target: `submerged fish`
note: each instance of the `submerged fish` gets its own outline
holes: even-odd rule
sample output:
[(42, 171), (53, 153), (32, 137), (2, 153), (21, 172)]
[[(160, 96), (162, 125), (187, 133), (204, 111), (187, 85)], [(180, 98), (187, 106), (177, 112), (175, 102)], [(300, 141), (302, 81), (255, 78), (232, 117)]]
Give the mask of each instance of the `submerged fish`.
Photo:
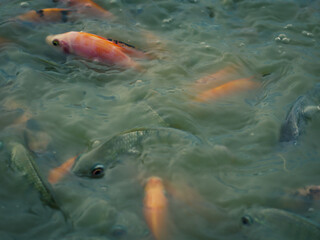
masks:
[(288, 112), (285, 120), (281, 127), (280, 132), (280, 137), (279, 142), (285, 142), (296, 141), (303, 131), (307, 123), (316, 113), (320, 113), (320, 84), (317, 84), (314, 89), (310, 90), (304, 96), (299, 96), (296, 100), (292, 105)]
[(196, 96), (195, 101), (200, 102), (204, 102), (218, 99), (236, 93), (238, 93), (254, 89), (258, 87), (260, 85), (256, 82), (251, 80), (253, 78), (242, 78), (240, 79), (236, 79), (218, 86), (202, 92)]
[(115, 135), (101, 145), (86, 153), (81, 154), (76, 161), (72, 170), (75, 173), (80, 176), (93, 177), (102, 177), (104, 172), (104, 168), (108, 166), (113, 166), (118, 160), (117, 158), (122, 154), (140, 154), (143, 143), (146, 140), (154, 139), (160, 144), (163, 142), (175, 143), (179, 141), (185, 141), (181, 144), (188, 145), (200, 144), (201, 140), (197, 137), (187, 132), (172, 128), (158, 127), (160, 128), (148, 128), (134, 129)]
[(60, 8), (46, 8), (48, 9), (32, 10), (30, 11), (17, 17), (17, 19), (26, 22), (36, 23), (45, 22), (67, 22), (70, 18), (70, 16), (73, 11), (68, 9)]
[(41, 176), (40, 171), (37, 166), (32, 156), (26, 148), (21, 144), (17, 142), (10, 142), (8, 145), (11, 151), (11, 161), (14, 166), (25, 175), (29, 182), (33, 184), (40, 193), (43, 200), (48, 204), (53, 207), (57, 207), (56, 202), (49, 188), (47, 183), (45, 182)]
[(208, 87), (208, 85), (216, 85), (218, 82), (218, 85), (220, 85), (225, 81), (231, 78), (233, 78), (233, 76), (236, 71), (235, 67), (228, 66), (214, 73), (207, 76), (205, 76), (201, 78), (196, 81), (196, 87), (200, 87), (201, 85), (205, 85), (205, 87)]
[(162, 179), (158, 177), (150, 177), (147, 181), (145, 188), (144, 207), (144, 215), (147, 223), (153, 235), (156, 240), (161, 240), (167, 239), (166, 236), (167, 211), (168, 211), (167, 200), (165, 194), (165, 190)]
[(141, 67), (130, 57), (127, 49), (109, 40), (99, 36), (92, 34), (84, 32), (70, 32), (54, 35), (47, 36), (46, 41), (48, 44), (61, 49), (66, 53), (70, 53), (90, 60), (97, 61), (102, 63), (111, 64), (115, 64), (122, 67), (131, 67), (141, 71)]
[(281, 239), (296, 240), (301, 239), (316, 240), (320, 239), (320, 225), (306, 218), (296, 214), (283, 210), (271, 208), (257, 208), (255, 209), (251, 209), (241, 218), (241, 222), (244, 230), (249, 239)]
[(77, 12), (96, 17), (101, 17), (112, 18), (113, 16), (113, 14), (100, 6), (94, 2), (90, 0), (52, 0), (55, 2), (60, 2), (65, 4), (70, 7), (72, 7), (77, 10)]

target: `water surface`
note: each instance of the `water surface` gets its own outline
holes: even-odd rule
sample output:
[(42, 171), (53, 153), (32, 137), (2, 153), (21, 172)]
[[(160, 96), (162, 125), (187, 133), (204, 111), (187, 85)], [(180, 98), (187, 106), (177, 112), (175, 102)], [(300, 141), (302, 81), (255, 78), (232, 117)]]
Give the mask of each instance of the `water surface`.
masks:
[[(171, 127), (190, 133), (202, 140), (201, 145), (188, 145), (183, 141), (174, 143), (147, 141), (138, 155), (123, 155), (116, 166), (108, 170), (102, 179), (92, 179), (69, 174), (52, 189), (62, 209), (55, 209), (42, 202), (38, 192), (10, 164), (10, 154), (6, 149), (5, 141), (1, 150), (0, 175), (0, 239), (152, 239), (143, 215), (143, 183), (149, 176), (158, 176), (182, 189), (186, 184), (202, 197), (190, 205), (169, 195), (170, 219), (168, 225), (171, 239), (254, 239), (241, 226), (240, 218), (249, 207), (270, 207), (289, 210), (320, 223), (319, 202), (294, 195), (295, 190), (306, 186), (319, 184), (319, 170), (320, 116), (313, 118), (296, 145), (279, 143), (279, 130), (288, 110), (297, 97), (312, 89), (319, 79), (320, 2), (315, 0), (250, 1), (246, 0), (210, 0), (135, 1), (117, 0), (96, 2), (119, 18), (114, 21), (102, 19), (82, 18), (73, 22), (29, 25), (8, 20), (29, 10), (58, 6), (50, 1), (8, 1), (0, 0), (0, 35), (9, 42), (0, 45), (0, 135), (3, 139), (12, 135), (24, 141), (24, 124), (14, 124), (24, 112), (29, 114), (50, 138), (48, 147), (34, 157), (44, 176), (67, 159), (88, 149), (97, 141), (102, 142), (121, 132), (136, 128), (159, 127)], [(45, 40), (46, 35), (62, 33), (69, 31), (84, 31), (123, 41), (156, 55), (157, 59), (138, 62), (147, 69), (144, 73), (94, 63), (74, 56), (67, 56), (46, 45)], [(218, 101), (195, 102), (194, 81), (229, 66), (237, 67), (233, 78), (253, 77), (262, 87), (247, 93), (228, 96)], [(115, 234), (118, 226), (126, 230), (126, 234)], [(151, 33), (157, 40), (148, 39), (146, 33)]]

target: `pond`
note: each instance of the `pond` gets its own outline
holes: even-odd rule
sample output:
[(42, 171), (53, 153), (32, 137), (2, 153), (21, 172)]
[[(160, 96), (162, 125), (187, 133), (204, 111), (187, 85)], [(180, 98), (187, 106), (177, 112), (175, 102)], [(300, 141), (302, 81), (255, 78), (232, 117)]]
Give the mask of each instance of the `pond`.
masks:
[[(191, 239), (320, 239), (320, 177), (320, 118), (319, 109), (320, 43), (320, 2), (315, 0), (154, 0), (150, 1), (130, 0), (95, 0), (96, 5), (89, 1), (35, 1), (0, 0), (0, 238), (5, 239)], [(91, 33), (114, 41), (120, 48), (133, 49), (146, 57), (141, 59), (133, 57), (134, 66), (117, 64), (113, 58), (106, 62), (61, 50), (46, 43), (47, 36), (65, 33), (70, 31)], [(66, 12), (46, 22), (46, 10), (35, 12), (36, 20), (21, 16), (29, 11), (61, 7)], [(283, 136), (283, 125), (300, 132), (297, 136)], [(52, 181), (52, 171), (61, 170)], [(312, 107), (312, 114), (306, 114), (306, 107)], [(301, 95), (308, 100), (301, 106)], [(285, 121), (291, 115), (296, 122)], [(155, 208), (150, 210), (149, 205), (155, 204)]]

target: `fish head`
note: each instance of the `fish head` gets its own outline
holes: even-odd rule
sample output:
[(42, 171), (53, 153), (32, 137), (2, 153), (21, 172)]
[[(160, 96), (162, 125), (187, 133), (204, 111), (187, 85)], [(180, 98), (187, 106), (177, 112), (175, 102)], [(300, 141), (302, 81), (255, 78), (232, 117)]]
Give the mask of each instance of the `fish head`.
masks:
[(101, 178), (104, 176), (105, 170), (105, 165), (106, 165), (104, 160), (101, 156), (100, 149), (97, 149), (81, 154), (77, 159), (73, 167), (72, 172), (76, 175), (80, 177), (97, 178)]
[(80, 177), (95, 178), (103, 178), (106, 169), (113, 168), (117, 158), (117, 154), (110, 148), (105, 144), (101, 144), (100, 146), (96, 146), (88, 151), (79, 155), (79, 156), (76, 160), (71, 172)]
[(245, 212), (245, 214), (241, 216), (240, 220), (241, 228), (245, 236), (249, 239), (264, 240), (269, 239), (273, 239), (275, 233), (273, 228), (269, 223), (266, 217), (260, 209), (251, 209)]
[(241, 223), (243, 227), (248, 228), (255, 227), (264, 226), (269, 224), (270, 225), (274, 223), (278, 218), (279, 213), (283, 212), (280, 210), (269, 208), (262, 208), (256, 207), (258, 208), (253, 208), (246, 210), (245, 214), (241, 217)]
[(73, 166), (72, 171), (75, 175), (83, 177), (95, 178), (99, 178), (103, 177), (106, 170), (113, 169), (118, 163), (125, 162), (130, 162), (130, 159), (135, 158), (141, 154), (141, 146), (136, 138), (139, 131), (131, 131), (118, 134), (102, 142), (98, 141), (94, 141), (92, 146), (90, 147), (88, 151), (80, 155)]
[(241, 217), (242, 228), (249, 239), (282, 239), (286, 240), (311, 239), (319, 239), (320, 235), (320, 228), (318, 224), (302, 216), (289, 211), (284, 210), (275, 208), (252, 208), (247, 211), (245, 215)]
[[(123, 183), (115, 184), (114, 176), (120, 176), (123, 169), (114, 168), (110, 169), (109, 158), (103, 158), (104, 154), (111, 153), (103, 149), (104, 143), (100, 146), (96, 147), (81, 155), (76, 159), (70, 174), (62, 179), (53, 186), (54, 191), (68, 218), (72, 223), (75, 228), (76, 232), (84, 230), (93, 234), (93, 236), (105, 236), (101, 239), (140, 239), (149, 234), (148, 227), (140, 215), (138, 210), (131, 208), (127, 208), (123, 206), (127, 202), (126, 195), (135, 196), (137, 191), (142, 187), (133, 182), (129, 181), (125, 179)], [(119, 190), (119, 185), (124, 188)], [(118, 179), (121, 183), (121, 178)]]
[(65, 34), (50, 35), (46, 37), (46, 43), (51, 46), (61, 49), (62, 51), (66, 53), (70, 53), (71, 51), (71, 47), (68, 40), (69, 40), (68, 37), (67, 33), (63, 33)]
[(162, 189), (164, 190), (163, 184), (163, 180), (161, 178), (153, 176), (153, 177), (148, 178), (147, 181), (145, 188), (145, 191), (148, 192), (149, 190), (156, 189)]

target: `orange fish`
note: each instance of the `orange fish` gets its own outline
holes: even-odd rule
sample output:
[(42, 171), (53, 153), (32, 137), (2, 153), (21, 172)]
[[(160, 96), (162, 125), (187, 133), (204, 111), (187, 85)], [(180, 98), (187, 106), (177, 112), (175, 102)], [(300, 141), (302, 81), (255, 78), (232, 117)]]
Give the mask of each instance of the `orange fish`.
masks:
[(197, 95), (197, 96), (194, 101), (200, 102), (204, 102), (212, 100), (214, 100), (230, 95), (234, 93), (238, 93), (254, 89), (258, 87), (260, 85), (256, 82), (252, 81), (252, 77), (250, 78), (243, 78), (234, 80), (221, 85), (204, 91)]
[(86, 15), (90, 15), (96, 17), (103, 17), (110, 18), (114, 17), (112, 13), (103, 8), (94, 2), (90, 0), (52, 0), (55, 2), (61, 2), (65, 4), (70, 7), (71, 7), (78, 11), (76, 12), (82, 13)]
[(46, 8), (48, 9), (43, 9), (35, 11), (35, 10), (30, 11), (24, 14), (17, 17), (17, 19), (22, 21), (34, 23), (45, 22), (67, 22), (70, 18), (72, 11), (67, 9), (61, 8)]
[(144, 207), (144, 215), (147, 223), (153, 235), (156, 240), (162, 240), (167, 239), (166, 229), (167, 217), (167, 199), (164, 192), (165, 191), (162, 179), (158, 177), (150, 177), (147, 181), (145, 188)]
[(219, 71), (207, 76), (201, 78), (196, 81), (197, 86), (204, 85), (208, 88), (208, 84), (216, 84), (220, 83), (221, 85), (222, 81), (224, 81), (233, 77), (233, 73), (234, 74), (236, 69), (233, 67), (229, 66), (220, 70)]
[(129, 55), (131, 54), (128, 49), (107, 39), (93, 34), (82, 32), (74, 32), (70, 32), (54, 35), (47, 36), (46, 41), (48, 44), (61, 49), (66, 53), (70, 53), (91, 60), (111, 65), (113, 64), (117, 65), (121, 67), (130, 67), (134, 68), (138, 70), (142, 70), (141, 66), (134, 61)]
[(49, 172), (48, 181), (49, 183), (54, 184), (55, 184), (61, 180), (71, 169), (74, 163), (78, 156), (75, 156), (68, 159), (68, 160), (59, 166), (53, 169)]

